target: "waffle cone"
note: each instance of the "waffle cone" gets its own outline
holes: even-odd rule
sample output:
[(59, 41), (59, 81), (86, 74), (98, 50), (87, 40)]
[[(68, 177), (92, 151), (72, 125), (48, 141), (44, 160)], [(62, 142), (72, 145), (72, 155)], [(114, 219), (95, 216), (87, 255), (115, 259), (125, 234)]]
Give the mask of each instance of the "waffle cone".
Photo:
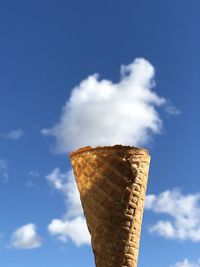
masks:
[(138, 148), (117, 145), (112, 147), (100, 147), (94, 148), (88, 147), (82, 148), (70, 154), (71, 161), (73, 168), (81, 200), (89, 231), (91, 235), (92, 245), (95, 258), (96, 267), (136, 267), (138, 258), (139, 245), (144, 203), (145, 196), (148, 177), (148, 172), (150, 160), (150, 156), (147, 150)]

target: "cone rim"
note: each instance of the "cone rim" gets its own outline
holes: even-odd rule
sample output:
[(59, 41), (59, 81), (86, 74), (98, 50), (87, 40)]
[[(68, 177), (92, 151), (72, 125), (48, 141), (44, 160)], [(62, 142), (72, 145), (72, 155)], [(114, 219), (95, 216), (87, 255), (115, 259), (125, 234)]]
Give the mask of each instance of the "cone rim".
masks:
[(149, 151), (147, 149), (143, 148), (141, 148), (133, 146), (115, 145), (111, 146), (99, 146), (95, 147), (87, 146), (81, 147), (76, 150), (69, 153), (69, 157), (72, 158), (72, 157), (85, 152), (95, 152), (100, 151), (105, 149), (108, 150), (130, 150), (139, 152), (141, 152), (137, 154), (148, 155), (150, 155)]

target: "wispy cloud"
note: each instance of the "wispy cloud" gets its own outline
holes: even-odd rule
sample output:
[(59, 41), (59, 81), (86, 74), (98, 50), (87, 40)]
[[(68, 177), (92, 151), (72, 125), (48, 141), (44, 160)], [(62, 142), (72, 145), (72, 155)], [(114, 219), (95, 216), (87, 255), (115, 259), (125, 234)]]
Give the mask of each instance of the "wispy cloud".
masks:
[(177, 110), (170, 105), (166, 99), (157, 95), (153, 90), (155, 83), (154, 79), (155, 73), (155, 68), (146, 60), (141, 58), (136, 60), (129, 65), (121, 67), (121, 75), (119, 83), (114, 83), (110, 80), (100, 79), (98, 74), (90, 76), (84, 80), (76, 87), (72, 91), (70, 98), (66, 103), (62, 111), (61, 117), (58, 123), (53, 128), (41, 130), (43, 135), (53, 135), (56, 139), (56, 148), (57, 152), (63, 153), (76, 148), (87, 145), (95, 146), (100, 145), (112, 145), (116, 144), (131, 145), (142, 145), (150, 139), (152, 133), (157, 134), (161, 132), (162, 126), (162, 121), (156, 108), (164, 105), (172, 113), (177, 113)]
[(30, 223), (22, 226), (21, 227), (16, 229), (11, 238), (11, 245), (13, 248), (20, 249), (31, 249), (40, 247), (42, 245), (42, 241), (41, 237), (37, 234), (37, 228), (35, 224)]
[(165, 110), (168, 114), (173, 115), (177, 115), (181, 114), (181, 111), (176, 107), (171, 104), (170, 101), (166, 101), (169, 103), (166, 105), (165, 106)]
[(0, 232), (0, 244), (1, 244), (4, 238), (4, 234)]
[(38, 179), (36, 179), (40, 177), (40, 173), (38, 171), (32, 170), (28, 172), (28, 179), (26, 183), (26, 187), (30, 189), (30, 188), (39, 189), (38, 184)]
[(9, 170), (8, 165), (8, 161), (4, 159), (0, 159), (0, 179), (5, 182), (9, 181), (8, 180), (8, 175), (9, 177), (8, 172)]
[(175, 190), (163, 192), (157, 196), (152, 194), (146, 197), (145, 208), (159, 214), (165, 214), (169, 216), (169, 219), (165, 220), (160, 220), (150, 227), (149, 232), (156, 233), (164, 237), (172, 239), (186, 240), (190, 240), (196, 242), (200, 242), (200, 203), (199, 205), (200, 198), (200, 194), (193, 194), (183, 195), (180, 190), (176, 189)]
[(169, 267), (200, 267), (200, 260), (199, 260), (196, 262), (192, 262), (187, 259), (182, 260), (184, 261), (178, 262), (175, 264)]
[(49, 182), (53, 188), (59, 191), (63, 194), (65, 200), (66, 206), (66, 212), (63, 217), (64, 218), (58, 219), (53, 219), (49, 225), (48, 228), (49, 233), (58, 237), (59, 240), (66, 242), (69, 238), (73, 242), (78, 246), (86, 244), (90, 244), (90, 235), (88, 231), (82, 208), (78, 191), (76, 186), (75, 181), (72, 170), (65, 174), (61, 173), (60, 168), (56, 168), (46, 177)]
[(21, 129), (16, 129), (18, 130), (14, 130), (7, 133), (0, 133), (0, 137), (3, 138), (9, 139), (12, 140), (17, 140), (23, 137), (24, 135), (24, 131)]
[(30, 176), (35, 177), (39, 177), (40, 175), (41, 174), (37, 171), (33, 170), (32, 169), (29, 173)]

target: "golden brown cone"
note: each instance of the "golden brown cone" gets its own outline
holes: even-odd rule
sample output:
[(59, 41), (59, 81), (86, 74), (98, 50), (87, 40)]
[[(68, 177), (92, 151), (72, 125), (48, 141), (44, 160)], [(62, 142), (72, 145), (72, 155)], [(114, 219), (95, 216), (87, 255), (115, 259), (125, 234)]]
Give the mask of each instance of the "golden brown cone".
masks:
[(110, 147), (100, 147), (94, 148), (88, 147), (82, 148), (74, 152), (70, 153), (70, 157), (79, 191), (82, 204), (89, 231), (91, 235), (92, 243), (95, 259), (96, 267), (136, 267), (138, 258), (139, 245), (144, 203), (145, 196), (148, 177), (148, 172), (150, 160), (150, 156), (147, 150), (139, 148), (118, 145)]

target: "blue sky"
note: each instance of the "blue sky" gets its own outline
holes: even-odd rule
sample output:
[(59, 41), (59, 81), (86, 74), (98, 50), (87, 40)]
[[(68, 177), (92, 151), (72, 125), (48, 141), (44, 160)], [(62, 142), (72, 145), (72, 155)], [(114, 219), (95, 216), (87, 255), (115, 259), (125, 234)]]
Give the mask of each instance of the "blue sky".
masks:
[(200, 4), (198, 0), (138, 1), (134, 0), (122, 1), (94, 1), (90, 0), (80, 1), (42, 0), (26, 1), (0, 0), (0, 9), (0, 146), (0, 267), (63, 267), (94, 266), (93, 258), (82, 213), (70, 170), (68, 152), (80, 145), (94, 145), (118, 142), (144, 146), (149, 149), (152, 157), (140, 249), (139, 266), (170, 267), (199, 267), (200, 217), (199, 156), (200, 136), (200, 127), (198, 121), (200, 110), (199, 104), (200, 64), (199, 56), (200, 38), (199, 29), (200, 19), (199, 12)]

